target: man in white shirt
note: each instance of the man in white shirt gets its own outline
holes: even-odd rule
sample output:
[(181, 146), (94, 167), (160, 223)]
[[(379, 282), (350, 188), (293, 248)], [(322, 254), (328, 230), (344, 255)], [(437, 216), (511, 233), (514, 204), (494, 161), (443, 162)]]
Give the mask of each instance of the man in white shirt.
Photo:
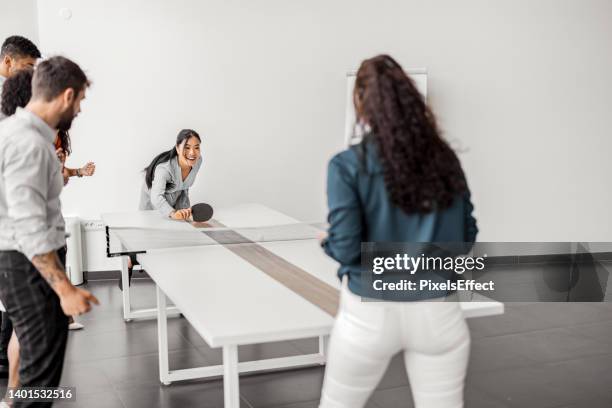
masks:
[[(80, 103), (89, 84), (87, 77), (77, 64), (63, 57), (54, 57), (39, 64), (35, 71), (32, 83), (32, 98), (26, 107), (0, 123), (0, 298), (14, 327), (21, 346), (19, 374), (21, 387), (57, 387), (61, 378), (68, 331), (68, 315), (78, 315), (89, 311), (92, 303), (99, 303), (92, 294), (71, 284), (57, 255), (65, 246), (65, 232), (59, 197), (63, 186), (61, 167), (54, 149), (55, 129), (67, 130), (80, 111)], [(17, 402), (14, 407), (49, 407), (50, 403)]]
[[(10, 76), (22, 69), (33, 69), (37, 59), (41, 57), (41, 53), (34, 43), (28, 39), (20, 36), (12, 36), (5, 39), (0, 49), (0, 95), (2, 92), (4, 81)], [(7, 354), (9, 341), (12, 331), (12, 326), (10, 320), (0, 312), (0, 378), (8, 377), (8, 363)], [(0, 121), (6, 117), (0, 108)]]

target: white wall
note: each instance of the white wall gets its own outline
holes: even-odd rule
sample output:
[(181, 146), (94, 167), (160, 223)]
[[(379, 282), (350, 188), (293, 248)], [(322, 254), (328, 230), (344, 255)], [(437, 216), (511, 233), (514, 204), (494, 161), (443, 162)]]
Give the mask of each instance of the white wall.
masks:
[[(196, 128), (204, 138), (205, 163), (192, 194), (194, 201), (206, 201), (218, 206), (248, 201), (265, 203), (304, 220), (322, 219), (325, 211), (324, 196), (325, 165), (331, 154), (342, 147), (346, 71), (354, 70), (362, 59), (384, 51), (393, 55), (406, 67), (428, 67), (430, 99), (448, 139), (467, 150), (460, 155), (470, 183), (481, 230), (480, 240), (554, 241), (573, 240), (611, 241), (612, 187), (609, 182), (612, 120), (612, 51), (612, 2), (605, 0), (502, 0), (362, 1), (352, 0), (292, 2), (277, 0), (233, 1), (111, 1), (43, 0), (38, 3), (40, 41), (46, 53), (63, 53), (79, 62), (95, 81), (73, 130), (74, 154), (68, 161), (77, 165), (91, 159), (98, 163), (98, 173), (92, 180), (72, 180), (63, 197), (67, 212), (96, 217), (100, 212), (136, 209), (141, 177), (140, 171), (157, 152), (171, 147), (176, 133), (182, 127)], [(57, 15), (61, 7), (70, 7), (74, 15), (68, 22)]]
[(13, 35), (20, 35), (25, 37), (38, 44), (38, 30), (36, 4), (36, 0), (0, 0), (0, 44), (7, 37)]

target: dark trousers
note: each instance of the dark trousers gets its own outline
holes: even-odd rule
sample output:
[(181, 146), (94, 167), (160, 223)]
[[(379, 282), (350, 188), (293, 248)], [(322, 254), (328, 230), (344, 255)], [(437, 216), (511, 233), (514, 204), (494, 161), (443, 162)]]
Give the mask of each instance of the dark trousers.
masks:
[[(68, 318), (61, 309), (59, 298), (30, 261), (18, 251), (0, 251), (0, 298), (6, 309), (20, 343), (20, 365), (19, 369), (20, 383), (21, 387), (56, 387), (60, 384), (68, 333)], [(14, 408), (37, 407), (50, 407), (52, 403), (15, 402)]]
[(11, 335), (13, 330), (11, 322), (6, 313), (2, 312), (0, 314), (0, 364), (7, 359), (8, 346)]

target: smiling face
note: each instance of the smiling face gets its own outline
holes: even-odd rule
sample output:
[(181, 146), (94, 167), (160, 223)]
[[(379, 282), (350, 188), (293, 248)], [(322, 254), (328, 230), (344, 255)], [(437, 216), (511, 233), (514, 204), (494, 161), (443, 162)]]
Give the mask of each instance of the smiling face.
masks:
[(191, 136), (178, 146), (176, 148), (180, 167), (184, 168), (189, 167), (193, 167), (201, 156), (200, 149), (200, 141), (196, 136)]

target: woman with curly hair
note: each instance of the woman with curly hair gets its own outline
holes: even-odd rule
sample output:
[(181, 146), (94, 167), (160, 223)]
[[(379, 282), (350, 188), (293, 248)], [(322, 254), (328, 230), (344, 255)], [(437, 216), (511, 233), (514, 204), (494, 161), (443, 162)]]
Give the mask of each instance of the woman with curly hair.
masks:
[(336, 155), (329, 163), (327, 188), (330, 226), (322, 245), (327, 254), (340, 263), (339, 276), (343, 282), (340, 307), (330, 340), (329, 353), (320, 407), (363, 407), (386, 370), (391, 357), (402, 351), (416, 408), (463, 407), (463, 389), (469, 354), (470, 339), (468, 330), (459, 302), (447, 301), (440, 292), (424, 292), (394, 301), (361, 301), (372, 293), (361, 282), (361, 242), (385, 243), (475, 242), (477, 228), (466, 180), (457, 156), (441, 136), (433, 114), (413, 82), (394, 59), (384, 54), (364, 61), (358, 70), (354, 92), (354, 102), (357, 119), (367, 132), (362, 142)]

